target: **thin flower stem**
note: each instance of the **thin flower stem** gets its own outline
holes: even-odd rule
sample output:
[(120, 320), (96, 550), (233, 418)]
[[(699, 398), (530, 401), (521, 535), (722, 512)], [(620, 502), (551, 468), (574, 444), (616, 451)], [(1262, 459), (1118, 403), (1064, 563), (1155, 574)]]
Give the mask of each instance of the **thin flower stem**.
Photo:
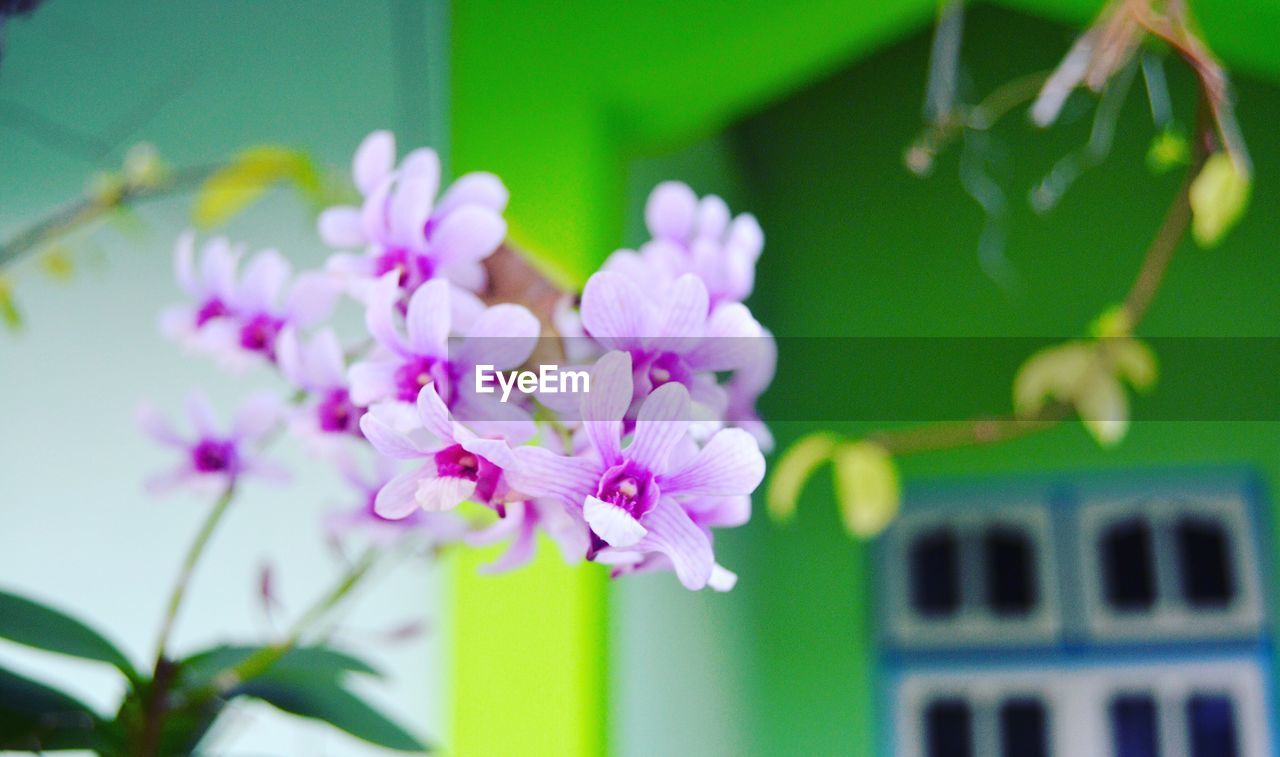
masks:
[(213, 506), (188, 550), (183, 562), (175, 585), (169, 600), (159, 633), (156, 657), (157, 670), (166, 659), (168, 644), (180, 609), (195, 568), (218, 524), (225, 514), (234, 497), (235, 487), (233, 482), (228, 485)]

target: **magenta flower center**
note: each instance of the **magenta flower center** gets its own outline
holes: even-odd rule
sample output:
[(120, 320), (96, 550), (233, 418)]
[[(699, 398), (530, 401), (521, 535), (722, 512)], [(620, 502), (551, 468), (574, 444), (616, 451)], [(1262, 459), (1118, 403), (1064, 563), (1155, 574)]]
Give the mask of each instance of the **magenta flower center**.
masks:
[(394, 379), (397, 390), (397, 399), (406, 402), (415, 402), (422, 387), (434, 382), (438, 393), (446, 405), (451, 405), (454, 398), (453, 394), (451, 366), (447, 361), (425, 356), (411, 358), (396, 370)]
[[(483, 457), (468, 451), (461, 446), (455, 444), (436, 453), (435, 460), (438, 476), (461, 478), (477, 483), (473, 498), (480, 503), (493, 503), (495, 496), (500, 493), (503, 471), (500, 467)], [(503, 514), (501, 503), (496, 503), (500, 515)]]
[(213, 319), (226, 316), (230, 314), (230, 310), (222, 301), (215, 297), (204, 303), (197, 311), (195, 315), (195, 327), (200, 328)]
[(241, 327), (240, 336), (240, 345), (248, 351), (261, 353), (270, 359), (274, 360), (275, 354), (275, 343), (277, 335), (284, 325), (283, 320), (266, 314), (257, 314), (250, 319)]
[(480, 467), (480, 457), (466, 450), (460, 445), (453, 445), (436, 453), (435, 458), (438, 475), (449, 477), (462, 478), (473, 481), (477, 480)]
[(364, 409), (359, 407), (352, 402), (346, 389), (339, 388), (331, 391), (321, 399), (316, 408), (318, 423), (321, 430), (330, 433), (346, 433), (359, 434), (359, 422), (364, 413)]
[(674, 381), (689, 386), (692, 382), (692, 373), (679, 355), (668, 352), (663, 352), (655, 356), (644, 370), (644, 378), (648, 379), (650, 391), (670, 382)]
[(601, 500), (621, 508), (634, 518), (638, 519), (651, 510), (656, 503), (659, 492), (652, 474), (631, 461), (625, 461), (606, 470), (601, 479), (596, 495)]
[(380, 277), (391, 271), (398, 272), (398, 284), (401, 289), (408, 291), (416, 290), (420, 285), (433, 278), (435, 272), (432, 260), (428, 257), (403, 248), (389, 248), (376, 258), (374, 265), (375, 274)]
[(207, 439), (199, 442), (191, 451), (192, 463), (195, 469), (201, 473), (217, 473), (230, 471), (234, 469), (237, 462), (237, 452), (235, 446), (231, 441)]

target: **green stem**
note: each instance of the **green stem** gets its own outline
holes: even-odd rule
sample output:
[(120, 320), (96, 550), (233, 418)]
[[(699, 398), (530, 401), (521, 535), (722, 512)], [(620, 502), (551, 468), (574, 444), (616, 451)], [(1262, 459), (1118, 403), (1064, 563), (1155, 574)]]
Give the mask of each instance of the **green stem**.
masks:
[(228, 485), (207, 515), (194, 541), (189, 548), (183, 562), (175, 585), (170, 597), (159, 634), (156, 656), (157, 669), (166, 658), (168, 644), (173, 631), (174, 625), (196, 566), (218, 524), (225, 514), (234, 497), (235, 487), (233, 483)]

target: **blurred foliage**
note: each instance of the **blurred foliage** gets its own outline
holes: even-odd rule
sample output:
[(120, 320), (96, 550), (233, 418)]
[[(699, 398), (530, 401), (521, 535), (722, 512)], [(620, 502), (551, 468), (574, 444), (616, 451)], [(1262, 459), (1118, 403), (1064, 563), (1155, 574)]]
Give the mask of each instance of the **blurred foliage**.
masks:
[(1231, 228), (1239, 221), (1247, 205), (1251, 189), (1250, 172), (1233, 156), (1225, 152), (1217, 152), (1209, 157), (1191, 186), (1189, 198), (1193, 215), (1192, 222), (1192, 233), (1198, 244), (1205, 248), (1217, 245)]
[(320, 196), (322, 188), (321, 176), (311, 158), (303, 152), (279, 146), (256, 146), (241, 152), (226, 166), (213, 173), (198, 190), (192, 211), (193, 220), (199, 227), (208, 228), (222, 224), (246, 208), (274, 185), (283, 184), (294, 187), (305, 197), (315, 199)]
[[(40, 650), (109, 664), (125, 676), (127, 692), (114, 718), (107, 719), (66, 693), (0, 668), (0, 749), (31, 751), (89, 749), (104, 755), (189, 753), (196, 748), (228, 704), (240, 697), (256, 698), (288, 713), (325, 722), (359, 739), (394, 750), (424, 752), (427, 746), (362, 700), (346, 686), (349, 675), (380, 676), (370, 665), (341, 651), (322, 646), (292, 647), (222, 645), (195, 653), (179, 661), (161, 661), (153, 678), (140, 675), (124, 653), (97, 631), (69, 615), (26, 598), (0, 591), (0, 638)], [(256, 673), (250, 664), (265, 657), (274, 661)]]

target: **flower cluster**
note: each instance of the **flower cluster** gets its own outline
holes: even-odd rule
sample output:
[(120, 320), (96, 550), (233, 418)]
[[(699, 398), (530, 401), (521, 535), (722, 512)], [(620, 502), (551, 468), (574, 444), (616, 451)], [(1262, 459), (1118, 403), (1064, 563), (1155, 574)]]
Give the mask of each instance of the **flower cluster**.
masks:
[[(216, 354), (225, 365), (267, 364), (289, 384), (292, 403), (248, 405), (230, 433), (219, 433), (203, 400), (191, 404), (199, 439), (185, 440), (147, 411), (144, 424), (157, 438), (186, 450), (183, 466), (171, 477), (230, 482), (265, 467), (255, 450), (281, 424), (334, 465), (353, 488), (355, 503), (325, 521), (335, 538), (359, 529), (379, 542), (416, 532), (434, 545), (510, 543), (489, 570), (511, 570), (532, 558), (539, 533), (547, 534), (568, 558), (610, 565), (614, 574), (667, 569), (689, 588), (731, 589), (737, 577), (714, 560), (711, 529), (740, 526), (751, 516), (751, 495), (763, 478), (770, 438), (754, 407), (772, 378), (776, 353), (772, 338), (742, 301), (751, 293), (764, 236), (751, 215), (732, 216), (720, 197), (699, 198), (684, 184), (667, 182), (654, 189), (644, 213), (652, 238), (636, 251), (618, 250), (586, 283), (579, 298), (566, 294), (557, 311), (541, 318), (519, 304), (489, 302), (485, 261), (505, 240), (507, 189), (492, 173), (468, 173), (441, 192), (440, 160), (431, 149), (414, 150), (397, 162), (392, 135), (377, 131), (362, 142), (352, 164), (361, 205), (326, 209), (318, 221), (319, 236), (335, 250), (323, 268), (295, 275), (276, 251), (258, 252), (241, 267), (244, 251), (219, 238), (205, 243), (198, 261), (191, 235), (178, 240), (177, 278), (189, 301), (162, 317), (163, 331), (197, 350)], [(482, 392), (477, 378), (482, 370), (502, 372), (529, 366), (547, 339), (590, 380), (570, 401), (534, 392), (508, 397)], [(329, 319), (341, 295), (363, 312), (364, 333), (346, 343)]]

